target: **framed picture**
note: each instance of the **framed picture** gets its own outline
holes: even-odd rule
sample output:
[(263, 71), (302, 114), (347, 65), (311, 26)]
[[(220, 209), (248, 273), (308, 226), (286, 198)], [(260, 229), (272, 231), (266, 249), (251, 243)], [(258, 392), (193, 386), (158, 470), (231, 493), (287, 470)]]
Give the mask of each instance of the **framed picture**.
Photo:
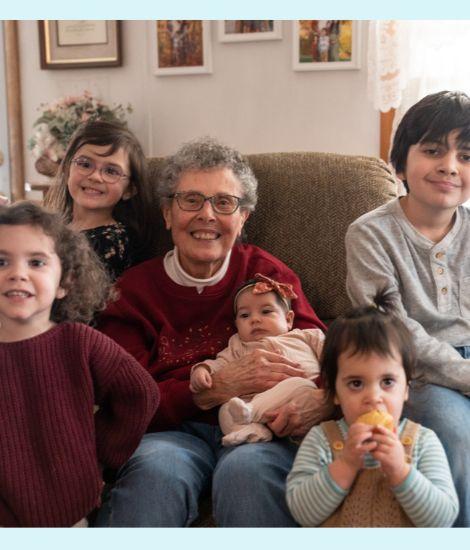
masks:
[(356, 69), (360, 68), (360, 22), (353, 20), (295, 20), (293, 24), (293, 69), (299, 71), (323, 70)]
[(201, 20), (158, 20), (152, 22), (153, 28), (152, 35), (153, 39), (152, 54), (154, 65), (154, 73), (161, 76), (166, 75), (175, 75), (209, 73), (212, 71), (212, 64), (210, 38), (210, 22)]
[(278, 20), (223, 20), (218, 22), (219, 38), (220, 42), (229, 42), (252, 41), (282, 39), (282, 21)]
[(72, 68), (120, 66), (122, 62), (121, 49), (121, 28), (120, 21), (112, 20), (38, 20), (39, 27), (40, 57), (41, 69), (68, 69)]

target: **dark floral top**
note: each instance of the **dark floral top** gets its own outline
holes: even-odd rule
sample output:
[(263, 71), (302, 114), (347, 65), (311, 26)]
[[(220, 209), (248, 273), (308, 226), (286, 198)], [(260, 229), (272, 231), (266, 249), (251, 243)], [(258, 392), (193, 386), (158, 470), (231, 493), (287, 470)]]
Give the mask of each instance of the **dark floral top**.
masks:
[(126, 269), (131, 266), (133, 262), (133, 258), (128, 230), (124, 224), (118, 222), (111, 225), (101, 226), (83, 231), (92, 246), (106, 268), (113, 281), (115, 281), (122, 273)]

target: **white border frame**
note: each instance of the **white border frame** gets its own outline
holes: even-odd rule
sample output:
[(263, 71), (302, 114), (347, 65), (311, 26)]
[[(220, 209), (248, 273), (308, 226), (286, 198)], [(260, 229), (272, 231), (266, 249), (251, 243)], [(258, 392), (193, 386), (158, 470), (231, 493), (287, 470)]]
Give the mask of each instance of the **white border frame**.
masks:
[(249, 33), (225, 33), (225, 20), (218, 20), (218, 37), (220, 42), (239, 42), (258, 41), (282, 39), (282, 20), (273, 20), (273, 31)]
[(294, 20), (292, 23), (293, 27), (292, 31), (293, 41), (293, 71), (337, 70), (360, 69), (361, 53), (361, 25), (359, 20), (353, 20), (352, 29), (352, 57), (351, 61), (306, 62), (299, 62), (299, 27), (298, 20)]
[(158, 76), (188, 75), (193, 74), (205, 74), (212, 73), (212, 58), (211, 43), (210, 20), (202, 20), (203, 57), (203, 65), (199, 66), (175, 67), (159, 67), (157, 40), (157, 20), (153, 20), (149, 23), (152, 25), (151, 34), (151, 48), (153, 64), (153, 73)]

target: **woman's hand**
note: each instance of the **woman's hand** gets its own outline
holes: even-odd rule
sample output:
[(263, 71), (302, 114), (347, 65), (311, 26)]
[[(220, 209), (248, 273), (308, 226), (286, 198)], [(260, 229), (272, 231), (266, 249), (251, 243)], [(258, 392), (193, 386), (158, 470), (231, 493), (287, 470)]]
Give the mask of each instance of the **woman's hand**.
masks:
[(332, 406), (325, 402), (325, 395), (323, 390), (307, 387), (302, 387), (296, 391), (291, 401), (287, 404), (277, 409), (270, 411), (265, 414), (263, 419), (274, 434), (279, 437), (284, 437), (288, 436), (297, 437), (303, 437), (309, 431), (311, 427), (321, 422), (332, 413)]
[(410, 466), (406, 461), (405, 450), (396, 433), (382, 426), (375, 426), (373, 433), (373, 440), (377, 443), (376, 447), (371, 453), (373, 457), (381, 463), (381, 469), (388, 479), (391, 487), (397, 486), (403, 482), (409, 474)]
[(262, 350), (255, 351), (229, 364), (212, 375), (212, 387), (194, 395), (193, 399), (196, 405), (205, 410), (226, 402), (232, 397), (265, 391), (271, 388), (281, 381), (293, 376), (305, 378), (305, 374), (297, 362), (292, 361), (278, 353)]

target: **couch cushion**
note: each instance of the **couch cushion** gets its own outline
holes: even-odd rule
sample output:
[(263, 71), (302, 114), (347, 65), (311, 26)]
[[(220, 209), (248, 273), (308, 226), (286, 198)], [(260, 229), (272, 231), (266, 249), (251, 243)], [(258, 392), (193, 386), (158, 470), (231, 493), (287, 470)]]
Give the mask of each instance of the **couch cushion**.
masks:
[[(333, 319), (350, 306), (345, 291), (345, 278), (346, 274), (344, 236), (348, 225), (362, 214), (396, 197), (397, 193), (397, 184), (390, 170), (384, 162), (377, 158), (323, 153), (306, 152), (302, 153), (275, 153), (247, 155), (248, 160), (259, 182), (258, 205), (246, 224), (247, 241), (265, 249), (281, 259), (300, 276), (306, 295), (320, 317), (325, 320)], [(159, 232), (159, 253), (165, 252), (171, 245), (160, 217), (155, 229)], [(150, 159), (149, 165), (151, 179), (156, 185), (162, 159)]]

